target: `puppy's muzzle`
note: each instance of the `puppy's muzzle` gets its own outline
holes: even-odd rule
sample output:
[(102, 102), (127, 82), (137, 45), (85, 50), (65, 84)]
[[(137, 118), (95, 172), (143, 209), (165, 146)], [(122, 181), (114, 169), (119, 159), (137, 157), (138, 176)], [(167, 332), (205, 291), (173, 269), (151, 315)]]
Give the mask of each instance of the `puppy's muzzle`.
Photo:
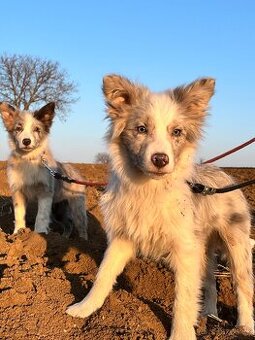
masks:
[(169, 162), (169, 158), (167, 154), (161, 153), (156, 153), (151, 156), (151, 160), (154, 166), (158, 168), (162, 168), (166, 166)]
[(31, 143), (31, 139), (27, 138), (25, 138), (22, 140), (22, 144), (25, 146), (29, 146)]

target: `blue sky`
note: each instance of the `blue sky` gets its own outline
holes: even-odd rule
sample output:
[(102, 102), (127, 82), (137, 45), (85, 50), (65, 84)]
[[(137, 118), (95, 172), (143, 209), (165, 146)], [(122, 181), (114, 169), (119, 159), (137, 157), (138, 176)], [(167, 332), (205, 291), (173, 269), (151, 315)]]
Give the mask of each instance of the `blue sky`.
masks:
[[(65, 123), (56, 119), (51, 132), (51, 144), (57, 159), (62, 161), (83, 162), (93, 162), (96, 154), (106, 150), (103, 138), (107, 125), (104, 119), (104, 104), (101, 89), (102, 77), (108, 73), (119, 73), (144, 84), (156, 91), (164, 90), (193, 80), (202, 76), (210, 76), (216, 78), (216, 93), (211, 103), (211, 115), (207, 121), (204, 138), (198, 152), (198, 160), (211, 158), (255, 136), (255, 112), (254, 108), (255, 86), (255, 1), (251, 0), (221, 1), (197, 0), (130, 1), (42, 0), (9, 0), (1, 2), (0, 41), (0, 54), (5, 53), (27, 54), (56, 61), (69, 73), (71, 79), (78, 83), (80, 100), (74, 105)], [(217, 162), (218, 166), (255, 166), (254, 144), (235, 154)], [(7, 134), (0, 124), (0, 159), (6, 159), (8, 155)]]

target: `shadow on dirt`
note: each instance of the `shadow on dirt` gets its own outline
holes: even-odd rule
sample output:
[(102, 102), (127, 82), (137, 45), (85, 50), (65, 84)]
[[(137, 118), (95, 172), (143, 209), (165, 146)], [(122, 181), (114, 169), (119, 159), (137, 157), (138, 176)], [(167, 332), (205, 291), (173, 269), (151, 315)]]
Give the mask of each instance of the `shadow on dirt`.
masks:
[(14, 221), (13, 207), (12, 202), (12, 198), (9, 196), (4, 196), (0, 195), (0, 226), (5, 226), (1, 228), (5, 233), (9, 234), (13, 232), (14, 225), (13, 221)]
[[(32, 263), (39, 262), (44, 258), (46, 268), (50, 269), (59, 268), (63, 270), (67, 279), (71, 285), (71, 292), (77, 301), (84, 297), (92, 285), (92, 280), (86, 280), (86, 290), (81, 282), (84, 275), (92, 267), (97, 268), (101, 262), (106, 246), (106, 235), (98, 219), (88, 211), (88, 233), (89, 239), (88, 241), (78, 237), (77, 233), (74, 231), (69, 239), (60, 235), (59, 231), (61, 231), (58, 224), (51, 224), (51, 231), (48, 235), (42, 234), (39, 235), (33, 232), (37, 208), (37, 204), (33, 203), (28, 205), (26, 216), (26, 224), (28, 227), (17, 235), (12, 235), (14, 228), (14, 215), (11, 197), (4, 196), (0, 196), (0, 224), (12, 249), (9, 258), (14, 257), (10, 261), (11, 266), (16, 261), (21, 261), (25, 260)], [(87, 266), (86, 260), (94, 263)], [(0, 268), (0, 272), (4, 270), (6, 268)]]

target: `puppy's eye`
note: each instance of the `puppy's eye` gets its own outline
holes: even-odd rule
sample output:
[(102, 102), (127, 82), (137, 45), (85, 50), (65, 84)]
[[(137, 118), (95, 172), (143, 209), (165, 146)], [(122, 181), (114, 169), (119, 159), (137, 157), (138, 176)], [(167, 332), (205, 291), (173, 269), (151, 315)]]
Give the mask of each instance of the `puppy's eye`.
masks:
[(172, 132), (172, 136), (177, 137), (181, 136), (182, 132), (182, 130), (178, 128), (175, 128)]
[(34, 130), (34, 132), (40, 133), (41, 129), (39, 127), (35, 127)]
[(16, 132), (21, 132), (23, 130), (22, 126), (17, 126), (15, 129)]
[(142, 126), (139, 126), (136, 128), (138, 132), (138, 133), (142, 134), (146, 134), (147, 132), (147, 128), (145, 126), (141, 125)]

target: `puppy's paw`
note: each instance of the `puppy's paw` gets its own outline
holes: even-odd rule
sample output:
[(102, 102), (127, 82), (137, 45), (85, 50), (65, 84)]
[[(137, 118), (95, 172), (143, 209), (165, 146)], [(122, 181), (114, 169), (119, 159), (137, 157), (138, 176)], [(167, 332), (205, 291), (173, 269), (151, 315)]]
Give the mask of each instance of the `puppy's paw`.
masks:
[(253, 335), (255, 334), (255, 325), (254, 320), (250, 312), (248, 313), (247, 311), (247, 315), (246, 313), (243, 313), (242, 317), (241, 315), (239, 320), (238, 318), (237, 324), (236, 326), (243, 332)]
[(255, 333), (254, 328), (254, 324), (250, 324), (252, 325), (238, 326), (238, 328), (242, 333), (246, 333), (252, 335), (254, 335)]
[(15, 226), (15, 228), (13, 232), (13, 234), (18, 234), (18, 233), (26, 228), (25, 226)]
[(195, 328), (193, 328), (188, 331), (187, 329), (186, 331), (182, 329), (178, 330), (173, 330), (172, 332), (169, 340), (183, 340), (181, 339), (190, 340), (195, 340), (197, 339), (196, 336), (194, 329)]
[(85, 303), (82, 301), (78, 303), (72, 305), (67, 308), (66, 313), (74, 317), (86, 318), (87, 317), (93, 313), (97, 308), (93, 308), (92, 306), (87, 303)]

